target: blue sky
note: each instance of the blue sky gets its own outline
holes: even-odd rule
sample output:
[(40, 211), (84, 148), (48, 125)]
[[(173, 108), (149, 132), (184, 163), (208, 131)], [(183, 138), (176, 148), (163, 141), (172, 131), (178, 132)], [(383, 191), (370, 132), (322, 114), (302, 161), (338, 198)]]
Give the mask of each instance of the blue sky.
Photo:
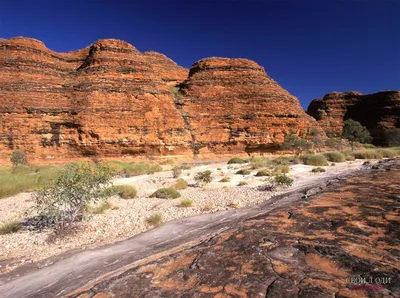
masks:
[(141, 51), (154, 50), (165, 54), (182, 66), (189, 67), (198, 59), (213, 56), (249, 58), (264, 66), (269, 75), (300, 100), (304, 109), (312, 99), (321, 97), (330, 92), (355, 90), (364, 93), (371, 93), (383, 90), (400, 90), (400, 0), (279, 0), (273, 1), (197, 0), (176, 1), (172, 0), (120, 1), (55, 0), (51, 1), (32, 0), (28, 1), (14, 1), (2, 0), (0, 11), (0, 38), (23, 36), (40, 39), (52, 50), (61, 52), (75, 50), (89, 45), (99, 38), (117, 38), (129, 42)]

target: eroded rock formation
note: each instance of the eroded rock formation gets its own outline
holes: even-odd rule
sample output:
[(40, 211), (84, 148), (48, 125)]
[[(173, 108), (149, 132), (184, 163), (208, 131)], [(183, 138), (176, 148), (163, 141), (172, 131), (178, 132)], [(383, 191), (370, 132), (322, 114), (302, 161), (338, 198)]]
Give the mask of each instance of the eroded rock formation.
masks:
[(298, 100), (281, 87), (271, 78), (267, 75), (264, 69), (256, 63), (247, 59), (207, 58), (195, 63), (190, 70), (188, 79), (181, 86), (182, 97), (177, 100), (178, 106), (186, 120), (187, 129), (191, 131), (193, 137), (195, 149), (200, 153), (217, 152), (250, 152), (257, 150), (272, 151), (278, 149), (278, 144), (282, 142), (285, 135), (292, 132), (305, 137), (312, 128), (320, 129), (315, 120), (307, 115), (301, 107)]
[(126, 42), (113, 39), (100, 40), (88, 47), (74, 52), (58, 53), (50, 50), (40, 41), (28, 38), (0, 39), (0, 160), (8, 160), (12, 150), (25, 150), (30, 159), (60, 159), (87, 156), (113, 156), (130, 155), (134, 156), (197, 155), (270, 151), (276, 149), (286, 133), (293, 132), (304, 137), (311, 128), (319, 128), (317, 122), (303, 111), (298, 101), (268, 76), (262, 67), (251, 61), (244, 59), (208, 58), (195, 63), (188, 74), (188, 70), (179, 66), (166, 56), (153, 52), (142, 53)]
[(326, 131), (329, 136), (341, 136), (344, 120), (351, 119), (358, 121), (364, 126), (366, 126), (374, 138), (374, 142), (379, 144), (383, 141), (384, 131), (391, 128), (400, 127), (400, 91), (385, 91), (372, 94), (363, 95), (359, 92), (336, 92), (325, 95), (323, 98), (313, 100), (310, 104), (307, 111), (310, 115), (317, 119), (319, 123)]

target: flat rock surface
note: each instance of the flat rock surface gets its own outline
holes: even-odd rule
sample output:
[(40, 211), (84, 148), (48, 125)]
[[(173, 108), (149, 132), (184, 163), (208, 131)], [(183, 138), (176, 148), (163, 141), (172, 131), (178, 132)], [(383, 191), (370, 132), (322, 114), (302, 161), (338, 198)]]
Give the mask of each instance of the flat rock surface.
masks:
[(400, 161), (388, 161), (379, 169), (357, 174), (352, 177), (321, 181), (317, 186), (306, 186), (270, 200), (259, 206), (199, 216), (175, 221), (126, 241), (102, 248), (73, 255), (41, 269), (30, 271), (24, 268), (0, 279), (0, 293), (5, 297), (218, 297), (399, 297), (400, 241), (399, 213), (400, 205)]

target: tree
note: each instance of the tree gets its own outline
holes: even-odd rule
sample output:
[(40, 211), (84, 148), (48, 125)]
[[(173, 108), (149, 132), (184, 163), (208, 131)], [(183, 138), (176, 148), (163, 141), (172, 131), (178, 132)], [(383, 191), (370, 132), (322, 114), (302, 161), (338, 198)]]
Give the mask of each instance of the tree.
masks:
[(309, 136), (311, 136), (311, 140), (317, 152), (319, 152), (321, 151), (321, 147), (325, 144), (324, 143), (320, 136), (320, 132), (315, 128), (312, 128), (310, 132), (309, 131)]
[(13, 166), (25, 165), (28, 164), (27, 157), (26, 158), (26, 153), (21, 151), (16, 151), (12, 153), (10, 160), (12, 162)]
[(290, 134), (285, 136), (284, 141), (281, 145), (281, 149), (286, 150), (290, 150), (296, 152), (298, 156), (299, 155), (304, 151), (312, 148), (312, 144), (308, 141), (305, 139), (300, 138), (293, 134)]
[(369, 132), (366, 127), (363, 126), (358, 122), (351, 119), (347, 119), (349, 120), (344, 121), (344, 125), (342, 135), (342, 137), (348, 140), (349, 140), (352, 150), (353, 152), (354, 148), (354, 143), (357, 142), (362, 143), (366, 143), (372, 140), (372, 139)]
[(94, 165), (90, 163), (72, 163), (67, 165), (61, 174), (56, 178), (48, 189), (44, 189), (37, 191), (34, 195), (36, 209), (40, 218), (58, 231), (62, 230), (82, 217), (86, 204), (98, 202), (101, 199), (107, 198), (109, 194), (107, 190), (111, 183), (111, 179), (115, 173), (108, 167), (102, 164)]
[(392, 128), (394, 129), (390, 129), (385, 132), (386, 144), (389, 146), (400, 146), (400, 128)]

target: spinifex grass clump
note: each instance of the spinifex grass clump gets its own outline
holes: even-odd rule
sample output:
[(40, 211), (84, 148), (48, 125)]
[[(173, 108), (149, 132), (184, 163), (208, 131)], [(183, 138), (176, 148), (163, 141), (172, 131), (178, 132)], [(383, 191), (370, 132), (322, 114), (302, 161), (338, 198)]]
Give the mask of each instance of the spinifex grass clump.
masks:
[(4, 223), (4, 224), (0, 226), (0, 235), (4, 235), (19, 232), (21, 228), (21, 225), (19, 221), (9, 221), (11, 222)]
[(318, 173), (327, 171), (325, 169), (320, 167), (315, 167), (317, 168), (313, 168), (312, 171), (314, 173)]
[(157, 213), (153, 213), (149, 218), (147, 218), (146, 222), (151, 225), (156, 226), (158, 226), (162, 224), (163, 222), (163, 217), (161, 213), (155, 212)]
[(228, 162), (228, 164), (242, 164), (247, 162), (246, 160), (238, 157), (235, 157), (231, 158)]
[(353, 152), (353, 156), (357, 159), (381, 159), (383, 158), (381, 154), (378, 152), (374, 150), (363, 150), (359, 151), (355, 151)]
[(271, 175), (270, 171), (266, 169), (261, 169), (263, 170), (260, 170), (257, 172), (255, 176), (269, 176)]
[(112, 193), (120, 196), (121, 198), (126, 199), (131, 199), (136, 197), (137, 193), (137, 191), (135, 187), (130, 185), (114, 185), (111, 190)]
[(175, 189), (179, 190), (186, 189), (188, 185), (187, 181), (182, 178), (178, 178), (180, 179), (177, 179), (176, 184), (174, 186)]
[(187, 199), (186, 197), (186, 199), (182, 199), (180, 202), (179, 206), (182, 207), (186, 208), (193, 207), (194, 203), (195, 202), (191, 199)]
[(250, 175), (251, 173), (251, 171), (247, 169), (241, 169), (240, 171), (239, 169), (236, 173), (236, 174), (241, 175)]
[(304, 164), (308, 165), (317, 166), (327, 166), (328, 164), (328, 162), (324, 155), (316, 154), (310, 154), (302, 157)]
[(176, 189), (172, 188), (161, 188), (154, 192), (150, 197), (153, 198), (169, 198), (174, 199), (180, 197), (181, 195)]
[(328, 161), (333, 162), (344, 162), (346, 159), (345, 155), (339, 152), (326, 152), (328, 153), (324, 153), (324, 155), (327, 159)]

